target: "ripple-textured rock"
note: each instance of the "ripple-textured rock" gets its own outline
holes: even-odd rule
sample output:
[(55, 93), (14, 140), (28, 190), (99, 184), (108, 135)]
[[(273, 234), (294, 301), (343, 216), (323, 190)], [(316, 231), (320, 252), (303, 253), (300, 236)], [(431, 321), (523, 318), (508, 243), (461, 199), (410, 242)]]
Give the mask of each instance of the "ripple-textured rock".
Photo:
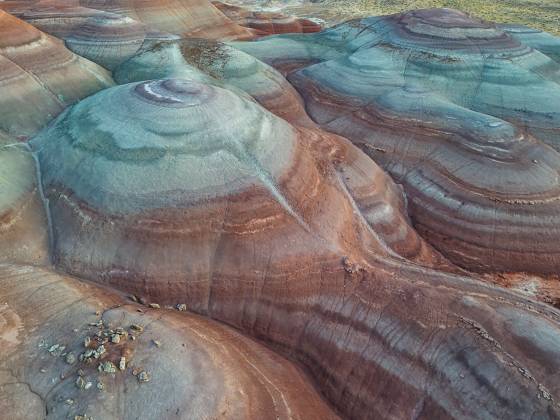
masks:
[(236, 46), (291, 73), (289, 79), (304, 97), (310, 116), (325, 129), (346, 136), (361, 147), (405, 186), (409, 199), (409, 210), (419, 231), (443, 253), (457, 263), (472, 270), (491, 271), (528, 271), (544, 274), (556, 273), (560, 267), (560, 187), (558, 173), (560, 166), (559, 144), (560, 138), (560, 66), (547, 56), (529, 47), (493, 25), (449, 9), (431, 9), (384, 17), (359, 20), (311, 36), (282, 36)]
[(558, 417), (559, 384), (560, 314), (550, 307), (464, 277), (432, 270), (445, 262), (419, 239), (406, 221), (404, 203), (398, 189), (371, 160), (343, 139), (312, 129), (296, 128), (229, 91), (192, 81), (164, 80), (129, 84), (106, 90), (71, 107), (33, 141), (41, 166), (43, 183), (53, 223), (55, 261), (59, 268), (166, 304), (185, 302), (190, 309), (233, 325), (303, 362), (326, 397), (348, 418), (374, 418), (446, 417), (465, 418)]
[[(188, 313), (165, 309), (155, 310), (141, 307), (105, 290), (44, 269), (22, 266), (0, 265), (0, 368), (0, 407), (4, 418), (34, 420), (70, 418), (82, 415), (105, 419), (210, 418), (337, 419), (335, 415), (297, 367), (263, 346), (220, 324)], [(123, 356), (125, 369), (109, 373), (98, 369), (99, 364), (109, 362), (118, 367)], [(79, 360), (88, 349), (97, 351), (101, 345), (105, 351), (97, 358)], [(134, 371), (146, 372), (148, 381), (142, 383), (140, 374)]]

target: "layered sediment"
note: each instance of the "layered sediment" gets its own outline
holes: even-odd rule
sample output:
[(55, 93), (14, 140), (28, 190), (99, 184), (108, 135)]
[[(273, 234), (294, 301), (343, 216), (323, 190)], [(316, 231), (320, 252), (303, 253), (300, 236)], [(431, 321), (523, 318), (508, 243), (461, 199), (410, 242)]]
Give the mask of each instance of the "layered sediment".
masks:
[(179, 36), (155, 30), (144, 24), (127, 16), (79, 6), (55, 7), (48, 7), (45, 6), (20, 10), (17, 16), (39, 29), (51, 35), (64, 40), (65, 44), (71, 51), (96, 63), (109, 70), (113, 70), (117, 66), (135, 55), (145, 44), (162, 40), (180, 38)]
[(36, 163), (29, 149), (24, 145), (9, 137), (3, 137), (0, 133), (0, 262), (10, 261), (14, 263), (35, 264), (44, 264), (48, 262), (48, 230), (47, 219), (37, 180), (37, 170)]
[(336, 415), (314, 389), (300, 369), (260, 344), (219, 323), (175, 309), (153, 309), (139, 305), (101, 288), (40, 268), (0, 264), (0, 344), (2, 348), (0, 383), (0, 407), (5, 418), (46, 419), (72, 418), (79, 416), (108, 419), (143, 418), (255, 418), (338, 419)]
[[(360, 223), (370, 224), (388, 242), (375, 245), (382, 253), (394, 253), (428, 264), (442, 261), (414, 232), (408, 224), (401, 191), (373, 162), (343, 139), (312, 129), (296, 128), (269, 113), (253, 102), (224, 89), (189, 80), (168, 79), (160, 81), (133, 83), (106, 90), (83, 101), (60, 116), (58, 120), (31, 142), (38, 153), (45, 195), (49, 202), (53, 222), (56, 261), (71, 270), (89, 260), (82, 268), (95, 278), (100, 271), (109, 274), (115, 266), (128, 266), (136, 258), (124, 251), (121, 263), (109, 248), (105, 247), (109, 260), (102, 256), (96, 263), (87, 256), (94, 240), (104, 241), (110, 237), (97, 236), (99, 226), (106, 226), (116, 249), (135, 249), (146, 257), (143, 272), (150, 277), (163, 277), (160, 269), (148, 274), (157, 260), (175, 255), (181, 260), (167, 267), (170, 278), (181, 277), (186, 255), (199, 255), (201, 275), (207, 276), (213, 250), (223, 235), (222, 229), (241, 229), (248, 223), (260, 232), (279, 229), (283, 236), (308, 236), (311, 222), (322, 231), (307, 243), (303, 238), (293, 240), (303, 249), (313, 242), (349, 243), (360, 235), (353, 226), (353, 212), (363, 208), (364, 217)], [(143, 252), (136, 243), (148, 233), (143, 228), (154, 229), (164, 235), (176, 230), (175, 240), (156, 241), (159, 252), (148, 241)], [(342, 211), (336, 222), (321, 225), (322, 220), (338, 210)], [(199, 232), (201, 219), (207, 219), (212, 233)], [(187, 238), (203, 236), (200, 248)], [(117, 219), (124, 230), (116, 235)], [(114, 221), (106, 225), (100, 222), (107, 217)], [(90, 226), (85, 222), (96, 214)]]
[[(415, 416), (484, 418), (539, 415), (552, 418), (558, 415), (555, 401), (559, 392), (555, 369), (560, 339), (559, 313), (549, 307), (460, 275), (409, 228), (400, 191), (370, 159), (343, 139), (314, 129), (294, 127), (251, 102), (223, 89), (198, 82), (175, 79), (128, 84), (103, 91), (68, 110), (32, 142), (41, 163), (43, 184), (53, 223), (55, 264), (64, 270), (165, 305), (185, 302), (189, 309), (234, 326), (303, 363), (321, 391), (346, 418)], [(227, 120), (227, 130), (218, 122)]]
[(183, 36), (208, 38), (213, 39), (251, 39), (255, 34), (250, 30), (235, 23), (229, 19), (208, 0), (111, 0), (107, 1), (91, 0), (16, 0), (3, 2), (0, 8), (14, 14), (27, 14), (31, 11), (36, 11), (41, 14), (49, 10), (59, 13), (65, 13), (74, 14), (76, 7), (95, 9), (125, 16), (142, 23), (154, 30)]
[[(560, 418), (560, 311), (535, 299), (557, 304), (556, 272), (560, 267), (560, 177), (557, 39), (520, 26), (494, 25), (448, 9), (432, 9), (352, 21), (313, 35), (309, 22), (272, 13), (254, 13), (201, 0), (82, 0), (0, 1), (0, 8), (17, 14), (17, 18), (0, 11), (0, 75), (7, 92), (0, 104), (0, 169), (0, 413), (13, 419), (244, 418), (460, 418)], [(222, 42), (269, 35), (255, 42)], [(26, 145), (20, 142), (41, 129)]]
[(218, 1), (212, 3), (230, 19), (242, 26), (253, 29), (256, 35), (261, 36), (286, 33), (311, 33), (318, 32), (322, 29), (321, 25), (308, 19), (303, 19), (277, 12), (252, 11), (242, 7)]
[(0, 110), (2, 114), (0, 121), (0, 130), (23, 141), (32, 135), (69, 105), (87, 96), (113, 84), (109, 73), (99, 66), (74, 54), (66, 48), (62, 42), (38, 30), (32, 26), (0, 10), (0, 83), (2, 90), (0, 97)]
[(348, 137), (388, 171), (396, 181), (404, 185), (409, 201), (409, 210), (417, 229), (439, 250), (457, 264), (475, 271), (528, 271), (540, 274), (556, 273), (560, 267), (558, 233), (560, 156), (557, 151), (560, 129), (558, 64), (546, 55), (526, 45), (494, 25), (448, 9), (414, 11), (403, 14), (359, 20), (310, 36), (282, 36), (236, 46), (285, 71), (306, 102), (306, 108), (312, 119), (325, 129)]
[(123, 63), (114, 70), (115, 80), (121, 84), (146, 80), (170, 78), (186, 78), (228, 89), (242, 95), (244, 93), (253, 98), (270, 111), (284, 119), (301, 126), (316, 127), (305, 112), (303, 101), (297, 92), (278, 71), (248, 54), (222, 43), (210, 40), (192, 39), (182, 39), (156, 42), (146, 45), (131, 58)]

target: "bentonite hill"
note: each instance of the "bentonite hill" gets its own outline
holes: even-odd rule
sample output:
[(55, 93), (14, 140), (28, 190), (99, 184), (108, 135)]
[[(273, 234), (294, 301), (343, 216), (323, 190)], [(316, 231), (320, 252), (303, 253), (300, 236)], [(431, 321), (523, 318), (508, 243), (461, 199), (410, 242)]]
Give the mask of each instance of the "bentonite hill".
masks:
[(560, 419), (560, 38), (544, 30), (557, 16), (528, 27), (514, 20), (490, 22), (488, 9), (479, 15), (448, 8), (415, 8), (344, 20), (342, 2), (165, 0), (0, 0), (0, 420), (316, 419)]

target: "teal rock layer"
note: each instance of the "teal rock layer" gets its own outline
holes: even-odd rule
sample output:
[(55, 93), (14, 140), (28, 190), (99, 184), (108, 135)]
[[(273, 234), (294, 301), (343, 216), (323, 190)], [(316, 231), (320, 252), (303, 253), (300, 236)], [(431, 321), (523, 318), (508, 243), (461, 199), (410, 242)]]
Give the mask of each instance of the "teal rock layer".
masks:
[[(52, 213), (56, 261), (68, 269), (88, 273), (88, 277), (115, 276), (117, 282), (122, 273), (114, 267), (125, 267), (148, 279), (167, 278), (181, 288), (184, 281), (180, 274), (185, 269), (207, 276), (208, 259), (221, 235), (219, 225), (259, 226), (258, 231), (282, 227), (287, 223), (297, 231), (309, 232), (315, 213), (312, 209), (325, 207), (324, 217), (341, 207), (345, 208), (337, 222), (319, 226), (323, 236), (344, 243), (339, 231), (351, 221), (350, 207), (362, 207), (365, 218), (359, 222), (376, 227), (389, 245), (370, 235), (365, 240), (373, 243), (383, 253), (395, 253), (426, 262), (441, 260), (418, 237), (407, 224), (401, 192), (377, 166), (343, 139), (316, 131), (296, 128), (266, 111), (255, 103), (224, 89), (190, 80), (167, 79), (160, 81), (133, 83), (105, 90), (81, 102), (65, 112), (50, 126), (32, 140), (40, 161), (43, 185)], [(197, 234), (205, 206), (211, 206), (216, 217), (211, 232), (200, 233), (206, 240), (199, 250), (185, 238)], [(323, 182), (322, 159), (336, 159), (340, 171), (347, 173), (342, 184), (334, 188)], [(142, 231), (154, 228), (164, 236), (184, 223), (191, 227), (177, 231), (176, 244), (157, 241), (151, 243)], [(255, 202), (246, 209), (230, 204), (251, 196)], [(322, 191), (336, 203), (331, 209), (327, 200), (312, 201)], [(104, 243), (102, 255), (92, 260), (89, 252)], [(305, 245), (298, 239), (288, 254)], [(156, 262), (165, 257), (171, 262), (164, 268)], [(316, 148), (325, 148), (326, 156), (319, 159)], [(199, 253), (202, 259), (192, 267), (188, 260), (196, 261)], [(138, 281), (135, 286), (142, 292), (145, 285)], [(264, 208), (262, 217), (258, 217), (260, 205)], [(155, 286), (146, 288), (151, 292), (158, 292)], [(236, 222), (224, 222), (226, 215)], [(133, 272), (124, 276), (133, 281)], [(135, 260), (139, 251), (145, 257)], [(122, 232), (115, 231), (122, 222)], [(147, 242), (140, 249), (138, 241)], [(331, 183), (338, 184), (342, 180), (334, 179)]]
[(297, 92), (278, 71), (250, 55), (223, 43), (200, 39), (183, 39), (179, 40), (169, 40), (147, 43), (133, 56), (114, 69), (113, 75), (116, 81), (121, 84), (146, 80), (169, 78), (186, 78), (229, 89), (243, 95), (252, 97), (270, 111), (279, 116), (299, 125), (315, 126), (308, 117), (303, 106), (303, 101)]
[[(348, 137), (386, 169), (405, 188), (415, 226), (440, 251), (460, 266), (479, 271), (529, 271), (542, 274), (555, 273), (560, 269), (560, 154), (560, 65), (547, 55), (521, 42), (523, 37), (515, 36), (491, 24), (448, 9), (433, 9), (353, 21), (314, 35), (283, 35), (236, 46), (283, 70), (304, 98), (309, 116), (325, 129)], [(552, 36), (534, 45), (551, 55)]]
[(524, 44), (529, 46), (547, 55), (552, 59), (560, 63), (560, 38), (545, 32), (522, 25), (509, 24), (505, 25), (500, 25), (498, 26), (512, 37)]
[(167, 79), (127, 84), (102, 91), (69, 108), (31, 142), (40, 163), (42, 184), (52, 224), (54, 261), (57, 268), (164, 304), (184, 303), (192, 310), (229, 324), (263, 341), (304, 365), (323, 394), (346, 418), (374, 418), (447, 417), (481, 419), (539, 416), (552, 419), (560, 415), (555, 401), (560, 397), (560, 314), (550, 307), (457, 274), (408, 224), (402, 192), (372, 160), (343, 138), (316, 129), (296, 127), (229, 90), (191, 80)]

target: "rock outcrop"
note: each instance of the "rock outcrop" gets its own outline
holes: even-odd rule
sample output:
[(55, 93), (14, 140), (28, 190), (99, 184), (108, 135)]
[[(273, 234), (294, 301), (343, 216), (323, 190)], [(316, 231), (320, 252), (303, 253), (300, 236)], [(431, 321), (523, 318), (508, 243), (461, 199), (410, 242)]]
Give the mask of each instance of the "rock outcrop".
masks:
[(409, 210), (417, 229), (439, 250), (457, 264), (475, 271), (527, 271), (542, 274), (556, 273), (560, 267), (560, 186), (558, 174), (560, 167), (560, 87), (558, 80), (560, 65), (547, 56), (525, 45), (495, 26), (449, 9), (415, 11), (392, 16), (359, 20), (310, 36), (281, 36), (236, 46), (285, 71), (306, 102), (307, 110), (314, 121), (329, 131), (343, 135), (358, 145), (405, 187), (409, 201)]
[(170, 309), (153, 309), (140, 306), (108, 291), (44, 269), (0, 264), (0, 343), (2, 350), (0, 361), (0, 407), (4, 418), (34, 420), (70, 418), (77, 416), (106, 419), (225, 418), (334, 419), (338, 418), (314, 389), (300, 369), (265, 347), (221, 324), (188, 313)]
[(194, 39), (181, 39), (148, 43), (135, 56), (124, 62), (114, 70), (114, 79), (121, 84), (138, 81), (169, 78), (186, 78), (229, 89), (243, 95), (243, 91), (270, 111), (294, 124), (310, 127), (316, 127), (305, 112), (303, 101), (297, 92), (278, 71), (248, 54), (222, 43), (210, 40)]
[(255, 37), (252, 31), (231, 21), (208, 0), (76, 0), (16, 0), (3, 2), (0, 8), (14, 14), (28, 14), (30, 11), (41, 14), (49, 10), (74, 15), (76, 7), (81, 7), (100, 10), (128, 17), (147, 26), (152, 29), (183, 36), (208, 38), (213, 39), (249, 39)]
[(230, 20), (207, 0), (113, 0), (101, 2), (97, 0), (79, 0), (80, 5), (125, 15), (144, 23), (150, 27), (165, 32), (194, 37), (201, 37), (215, 39), (234, 39), (253, 38), (252, 32), (236, 24)]
[(560, 40), (557, 36), (535, 29), (523, 25), (509, 24), (498, 25), (503, 30), (509, 34), (510, 36), (550, 57), (552, 59), (560, 63)]
[[(555, 303), (560, 289), (551, 285), (560, 264), (559, 87), (556, 39), (520, 27), (497, 26), (448, 9), (420, 11), (353, 21), (316, 34), (277, 35), (248, 43), (222, 41), (287, 30), (307, 31), (278, 15), (226, 11), (230, 19), (205, 0), (0, 1), (0, 6), (42, 30), (0, 11), (0, 107), (0, 185), (0, 416), (16, 419), (254, 418), (349, 419), (417, 419), (560, 418), (560, 311), (533, 298)], [(21, 142), (42, 128), (27, 144)]]
[(218, 1), (213, 1), (213, 4), (230, 19), (242, 26), (250, 28), (254, 30), (256, 35), (261, 36), (286, 33), (311, 33), (318, 32), (322, 29), (321, 25), (308, 19), (302, 19), (292, 16), (276, 12), (253, 11), (234, 5)]
[(25, 8), (15, 12), (17, 17), (29, 23), (40, 30), (63, 40), (68, 48), (75, 53), (92, 61), (112, 71), (117, 66), (135, 55), (145, 44), (162, 40), (179, 39), (179, 36), (154, 30), (146, 25), (127, 16), (79, 6), (55, 7), (37, 7), (29, 9)]
[(70, 108), (32, 142), (40, 161), (44, 188), (53, 224), (54, 260), (58, 268), (166, 305), (185, 302), (188, 308), (241, 329), (304, 364), (320, 389), (346, 418), (414, 417), (499, 418), (540, 416), (551, 418), (558, 417), (560, 314), (554, 309), (484, 283), (440, 270), (454, 271), (408, 226), (399, 189), (366, 156), (341, 138), (308, 128), (296, 128), (231, 92), (194, 81), (164, 80), (129, 84), (106, 90)]
[(9, 261), (15, 263), (38, 264), (44, 264), (48, 262), (48, 231), (47, 218), (38, 187), (36, 163), (28, 147), (0, 134), (0, 262)]
[(58, 114), (67, 106), (97, 91), (112, 85), (111, 77), (107, 71), (95, 64), (74, 54), (66, 48), (62, 42), (38, 30), (32, 26), (0, 10), (0, 83), (2, 90), (0, 97), (0, 130), (21, 140), (25, 140)]
[(67, 47), (75, 53), (92, 61), (115, 73), (116, 82), (120, 83), (165, 78), (195, 78), (202, 81), (245, 91), (268, 109), (280, 116), (300, 125), (313, 126), (303, 107), (303, 102), (293, 87), (276, 70), (243, 52), (217, 41), (199, 38), (187, 38), (172, 34), (158, 31), (128, 16), (79, 6), (47, 6), (51, 3), (40, 2), (34, 7), (6, 7), (20, 18), (49, 34), (64, 40)]
[[(193, 276), (207, 279), (216, 263), (213, 253), (229, 232), (237, 256), (228, 263), (235, 272), (236, 261), (256, 238), (243, 245), (244, 229), (262, 235), (261, 241), (269, 242), (272, 231), (278, 230), (278, 242), (293, 244), (285, 251), (298, 259), (298, 249), (312, 256), (315, 248), (326, 242), (339, 249), (358, 241), (381, 253), (396, 254), (431, 265), (442, 261), (414, 232), (407, 223), (401, 191), (373, 162), (343, 139), (312, 129), (296, 128), (267, 112), (256, 104), (224, 89), (194, 81), (169, 79), (161, 81), (134, 83), (105, 90), (70, 109), (32, 141), (40, 161), (45, 195), (50, 207), (54, 232), (54, 257), (58, 264), (71, 272), (93, 278), (105, 277), (109, 283), (122, 284), (122, 273), (140, 293), (155, 292), (154, 298), (165, 297), (169, 291), (156, 292), (162, 279), (183, 289), (186, 268)], [(91, 250), (99, 248), (101, 253), (92, 259)], [(364, 217), (355, 220), (355, 213), (361, 209)], [(133, 278), (146, 275), (147, 283)], [(378, 234), (388, 243), (378, 241)], [(169, 262), (162, 266), (162, 257)], [(200, 292), (207, 293), (207, 284)], [(199, 261), (193, 267), (189, 261)], [(259, 260), (257, 266), (267, 262)]]

